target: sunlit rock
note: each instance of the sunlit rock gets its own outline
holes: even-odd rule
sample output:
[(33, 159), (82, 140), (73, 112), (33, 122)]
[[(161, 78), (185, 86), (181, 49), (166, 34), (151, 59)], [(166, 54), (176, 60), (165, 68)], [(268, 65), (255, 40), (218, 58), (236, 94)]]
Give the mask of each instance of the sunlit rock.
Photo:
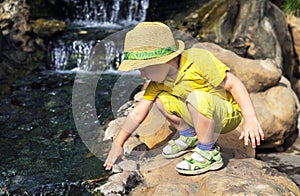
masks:
[(232, 159), (226, 160), (224, 168), (217, 171), (211, 171), (201, 175), (193, 176), (189, 176), (179, 175), (174, 169), (176, 165), (182, 158), (177, 158), (176, 160), (162, 167), (149, 171), (142, 172), (143, 177), (143, 183), (136, 188), (130, 193), (134, 196), (143, 195), (168, 195), (171, 193), (177, 195), (203, 195), (207, 196), (224, 195), (274, 195), (278, 196), (285, 195), (299, 195), (300, 193), (298, 188), (294, 182), (285, 174), (279, 172), (261, 161), (252, 158), (242, 159)]
[(197, 48), (202, 48), (207, 50), (211, 52), (219, 59), (224, 63), (231, 68), (231, 72), (232, 72), (244, 83), (246, 87), (249, 92), (257, 92), (265, 90), (278, 84), (278, 83), (281, 78), (282, 73), (279, 65), (275, 61), (271, 59), (259, 60), (250, 59), (241, 57), (229, 50), (227, 50), (215, 44), (211, 43), (203, 42), (205, 43), (198, 43), (193, 46)]

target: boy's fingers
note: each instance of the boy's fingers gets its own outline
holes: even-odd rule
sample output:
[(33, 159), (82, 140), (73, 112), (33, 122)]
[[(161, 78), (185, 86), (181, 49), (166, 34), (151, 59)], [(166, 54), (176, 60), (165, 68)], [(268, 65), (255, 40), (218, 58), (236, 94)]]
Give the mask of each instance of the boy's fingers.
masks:
[(109, 164), (105, 163), (103, 166), (105, 167), (105, 170), (110, 170), (110, 168)]
[(242, 132), (239, 138), (239, 140), (243, 139), (244, 137), (244, 132)]
[(244, 144), (247, 146), (249, 142), (249, 135), (247, 131), (245, 131), (246, 133), (244, 135)]
[(262, 129), (259, 129), (259, 131), (260, 137), (263, 142), (264, 139), (264, 133)]
[(259, 133), (258, 132), (255, 136), (257, 145), (260, 145), (261, 138)]
[(252, 145), (253, 148), (257, 147), (256, 146), (256, 141), (257, 143), (255, 135), (252, 130), (250, 133), (250, 141)]

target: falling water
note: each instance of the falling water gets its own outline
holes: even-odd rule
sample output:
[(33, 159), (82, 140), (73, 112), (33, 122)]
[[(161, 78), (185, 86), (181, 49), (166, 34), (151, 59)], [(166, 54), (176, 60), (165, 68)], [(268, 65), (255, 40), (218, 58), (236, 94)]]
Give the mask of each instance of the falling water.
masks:
[[(114, 0), (108, 2), (104, 0), (75, 0), (71, 2), (75, 5), (75, 11), (73, 15), (68, 21), (72, 29), (67, 32), (63, 37), (52, 43), (52, 48), (50, 54), (50, 60), (51, 62), (50, 69), (58, 71), (67, 71), (77, 69), (88, 71), (110, 70), (110, 71), (114, 70), (120, 60), (123, 47), (120, 43), (116, 44), (115, 41), (107, 41), (102, 39), (108, 34), (107, 31), (123, 29), (145, 20), (147, 11), (149, 4), (149, 0)], [(100, 64), (96, 65), (91, 62), (91, 53), (97, 51), (97, 59)]]
[(90, 27), (99, 26), (114, 26), (112, 27), (121, 26), (125, 26), (138, 23), (145, 20), (146, 16), (146, 11), (149, 6), (149, 0), (115, 0), (111, 1), (99, 0), (86, 0), (84, 1), (80, 0), (76, 0), (71, 3), (75, 5), (76, 10), (71, 16), (71, 23), (80, 26)]

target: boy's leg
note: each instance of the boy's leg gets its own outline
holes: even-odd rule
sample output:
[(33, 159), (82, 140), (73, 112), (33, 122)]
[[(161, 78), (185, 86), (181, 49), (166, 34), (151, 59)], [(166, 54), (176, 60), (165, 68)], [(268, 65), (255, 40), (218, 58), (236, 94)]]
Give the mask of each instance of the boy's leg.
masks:
[(194, 149), (194, 153), (190, 156), (185, 157), (183, 161), (177, 164), (176, 169), (179, 173), (196, 175), (210, 170), (215, 170), (220, 168), (223, 164), (222, 158), (220, 152), (220, 148), (215, 146), (214, 144), (217, 139), (217, 137), (221, 131), (228, 131), (228, 129), (234, 129), (239, 123), (241, 119), (241, 115), (240, 112), (235, 110), (230, 103), (217, 97), (205, 92), (201, 91), (195, 91), (190, 94), (187, 100), (187, 107), (190, 115), (197, 134), (198, 140), (199, 141), (198, 146)]
[[(179, 111), (184, 103), (185, 102), (183, 102), (177, 98), (167, 93), (162, 93), (164, 94), (160, 94), (159, 98), (156, 99), (156, 105), (157, 107), (170, 123), (172, 126), (176, 128), (179, 132), (180, 136), (178, 139), (169, 141), (168, 145), (167, 146), (163, 148), (163, 154), (165, 158), (175, 158), (180, 156), (188, 152), (196, 146), (198, 142), (197, 143), (197, 138), (196, 134), (195, 129), (188, 124), (181, 118), (177, 115), (169, 113), (173, 111), (174, 111), (174, 113), (180, 114), (181, 112)], [(168, 106), (172, 106), (173, 107), (168, 107)]]
[(174, 114), (167, 112), (159, 98), (157, 98), (155, 102), (156, 105), (159, 110), (166, 118), (175, 129), (179, 131), (181, 130), (185, 130), (191, 127), (180, 117)]
[(200, 145), (207, 146), (207, 148), (211, 148), (211, 150), (214, 146), (215, 140), (215, 121), (212, 119), (207, 118), (207, 117), (202, 114), (197, 110), (189, 103), (187, 103), (187, 107), (190, 113), (196, 132), (199, 144), (198, 147), (202, 148), (201, 147)]

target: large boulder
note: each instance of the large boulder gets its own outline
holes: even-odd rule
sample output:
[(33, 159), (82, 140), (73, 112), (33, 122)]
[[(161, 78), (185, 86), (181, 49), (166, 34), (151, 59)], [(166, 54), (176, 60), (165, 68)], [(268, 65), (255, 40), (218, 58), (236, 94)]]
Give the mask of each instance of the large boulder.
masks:
[(296, 63), (294, 57), (292, 38), (288, 28), (285, 15), (279, 8), (267, 0), (255, 0), (251, 1), (243, 0), (234, 0), (230, 1), (222, 0), (213, 0), (202, 6), (198, 10), (194, 11), (187, 15), (175, 20), (168, 20), (167, 23), (171, 26), (191, 34), (194, 37), (201, 41), (214, 42), (234, 52), (243, 57), (254, 59), (264, 59), (269, 58), (275, 60), (277, 64), (283, 71), (283, 75), (289, 79), (292, 78), (293, 73)]
[(260, 148), (272, 148), (281, 146), (291, 137), (297, 134), (297, 123), (299, 108), (298, 100), (295, 94), (290, 87), (287, 87), (283, 81), (280, 84), (261, 93), (252, 93), (251, 96), (257, 114), (263, 130), (265, 134), (265, 140)]
[(219, 59), (224, 63), (231, 68), (231, 70), (235, 75), (239, 77), (241, 81), (245, 84), (246, 87), (249, 92), (256, 92), (263, 91), (278, 84), (282, 74), (281, 70), (279, 66), (275, 61), (271, 59), (259, 60), (250, 59), (239, 56), (233, 52), (225, 49), (217, 45), (212, 43), (205, 42), (203, 43), (199, 43), (194, 45), (193, 47), (206, 49), (211, 52)]
[(298, 66), (294, 69), (294, 77), (291, 81), (293, 85), (293, 89), (294, 89), (298, 97), (300, 97), (300, 69), (299, 65), (300, 61), (300, 17), (291, 16), (291, 15), (287, 17), (287, 20), (289, 23), (290, 28), (293, 39), (294, 47), (296, 55), (297, 55), (296, 58), (298, 62)]

